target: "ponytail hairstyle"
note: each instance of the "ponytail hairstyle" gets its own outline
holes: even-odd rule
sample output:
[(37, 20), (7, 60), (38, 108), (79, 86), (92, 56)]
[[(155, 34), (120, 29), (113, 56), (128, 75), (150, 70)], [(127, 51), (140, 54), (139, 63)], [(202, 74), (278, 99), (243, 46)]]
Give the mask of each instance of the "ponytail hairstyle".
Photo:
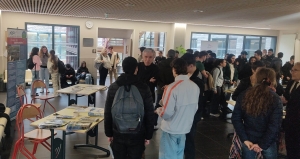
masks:
[(253, 86), (246, 93), (242, 103), (242, 109), (245, 110), (246, 114), (256, 117), (257, 116), (267, 113), (267, 112), (273, 103), (273, 96), (270, 90), (270, 86), (276, 86), (276, 75), (274, 71), (274, 70), (267, 68), (258, 68), (256, 72), (254, 79)]
[(55, 55), (55, 51), (54, 50), (50, 50), (50, 57), (52, 64), (53, 62), (52, 68), (53, 70), (57, 70), (58, 68), (58, 59)]

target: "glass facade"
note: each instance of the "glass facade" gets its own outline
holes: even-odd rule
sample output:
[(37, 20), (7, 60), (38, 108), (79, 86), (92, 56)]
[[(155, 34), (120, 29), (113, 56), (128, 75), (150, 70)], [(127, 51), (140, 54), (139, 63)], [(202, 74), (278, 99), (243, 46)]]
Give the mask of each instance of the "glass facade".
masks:
[(69, 64), (75, 69), (79, 68), (78, 67), (79, 57), (78, 58), (79, 52), (79, 27), (75, 26), (63, 26), (43, 24), (26, 24), (27, 33), (28, 37), (28, 57), (30, 53), (32, 48), (35, 47), (41, 48), (41, 46), (45, 46), (49, 49), (48, 50), (54, 49), (56, 54), (60, 60), (64, 62), (65, 64)]
[(156, 51), (164, 51), (165, 43), (165, 32), (157, 32), (142, 31), (139, 35), (139, 46), (142, 47), (151, 48), (155, 50)]
[(255, 36), (242, 35), (226, 34), (201, 33), (193, 32), (191, 36), (190, 48), (194, 50), (194, 51), (198, 50), (199, 52), (201, 49), (201, 42), (204, 41), (217, 41), (218, 43), (218, 49), (216, 53), (217, 57), (218, 58), (222, 58), (224, 57), (226, 53), (234, 54), (238, 57), (243, 50), (244, 50), (248, 52), (248, 57), (253, 56), (255, 51), (261, 49), (268, 49), (272, 48), (275, 52), (276, 50), (277, 37)]

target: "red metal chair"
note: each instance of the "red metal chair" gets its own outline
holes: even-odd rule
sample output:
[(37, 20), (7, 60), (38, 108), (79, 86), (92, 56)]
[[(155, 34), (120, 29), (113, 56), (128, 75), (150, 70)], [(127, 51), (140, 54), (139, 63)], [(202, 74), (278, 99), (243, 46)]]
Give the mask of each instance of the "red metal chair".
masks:
[(42, 100), (44, 101), (44, 105), (43, 112), (45, 111), (45, 107), (47, 102), (54, 110), (54, 112), (56, 112), (56, 108), (55, 110), (54, 106), (47, 100), (52, 99), (56, 97), (52, 94), (48, 94), (48, 89), (46, 87), (45, 83), (43, 81), (39, 80), (35, 80), (32, 84), (31, 89), (32, 90), (36, 88), (41, 88), (41, 87), (46, 89), (46, 95), (37, 96), (33, 96), (31, 102), (31, 104), (33, 100), (34, 101), (37, 99)]
[[(27, 104), (20, 108), (18, 112), (16, 121), (18, 130), (18, 139), (16, 143), (15, 144), (12, 159), (16, 159), (19, 150), (25, 157), (35, 159), (37, 158), (34, 155), (36, 152), (38, 145), (39, 144), (41, 144), (50, 151), (51, 149), (51, 145), (46, 141), (51, 138), (51, 133), (49, 130), (39, 129), (35, 129), (29, 132), (25, 133), (24, 130), (24, 120), (34, 118), (39, 119), (43, 117), (41, 112), (38, 108), (31, 104)], [(32, 152), (31, 152), (25, 147), (24, 142), (25, 140), (29, 140), (30, 142), (34, 143), (34, 146)], [(56, 136), (56, 131), (55, 134)]]

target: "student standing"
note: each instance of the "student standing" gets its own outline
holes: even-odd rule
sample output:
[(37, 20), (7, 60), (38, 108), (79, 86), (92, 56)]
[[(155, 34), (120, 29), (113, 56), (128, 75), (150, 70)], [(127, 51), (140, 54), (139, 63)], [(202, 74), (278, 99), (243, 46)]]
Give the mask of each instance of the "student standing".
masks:
[(269, 159), (273, 159), (277, 158), (277, 146), (278, 134), (280, 130), (282, 119), (283, 111), (282, 113), (283, 108), (282, 103), (280, 97), (276, 93), (270, 86), (276, 85), (276, 78), (275, 73), (272, 69), (264, 68), (260, 68), (256, 73), (253, 82), (253, 87), (242, 93), (238, 96), (234, 110), (232, 116), (232, 122), (235, 130), (242, 144), (241, 146), (242, 156), (243, 159), (253, 159), (257, 157), (257, 153), (261, 153), (264, 158)]
[(52, 50), (50, 52), (50, 58), (48, 59), (47, 68), (49, 69), (49, 73), (51, 74), (53, 86), (54, 94), (54, 96), (59, 96), (59, 93), (58, 95), (57, 90), (59, 90), (61, 86), (60, 81), (60, 75), (58, 71), (59, 71), (58, 64), (58, 58), (55, 54), (55, 52), (56, 51)]
[(100, 77), (99, 81), (99, 85), (105, 85), (105, 83), (108, 72), (111, 68), (111, 62), (110, 58), (107, 53), (107, 50), (105, 49), (103, 49), (101, 54), (100, 55), (100, 56), (95, 59), (95, 62), (99, 63), (103, 63), (103, 67), (102, 67), (98, 70), (99, 72)]
[[(42, 46), (39, 52), (39, 56), (41, 60), (42, 63), (40, 67), (41, 67), (40, 70), (40, 80), (41, 80), (45, 83), (46, 87), (46, 88), (49, 92), (49, 72), (47, 68), (47, 64), (49, 56), (48, 50), (46, 46)], [(43, 87), (40, 93), (44, 93), (44, 89)]]
[(113, 46), (109, 46), (107, 49), (108, 53), (109, 58), (110, 56), (111, 64), (111, 69), (109, 71), (110, 80), (110, 84), (112, 84), (112, 79), (113, 77), (111, 76), (114, 76), (115, 81), (116, 81), (118, 77), (117, 68), (118, 63), (119, 65), (120, 59), (118, 53), (113, 51)]
[(191, 81), (192, 81), (199, 87), (200, 91), (198, 102), (198, 109), (195, 115), (194, 116), (193, 123), (190, 132), (186, 134), (186, 139), (184, 152), (185, 156), (185, 159), (195, 159), (196, 155), (195, 144), (194, 140), (197, 128), (197, 124), (201, 119), (202, 114), (204, 106), (203, 102), (204, 94), (204, 82), (200, 79), (201, 75), (200, 76), (201, 73), (197, 67), (196, 66), (196, 61), (193, 54), (184, 54), (181, 58), (185, 60), (186, 61), (188, 65), (187, 68), (188, 76), (189, 76)]
[(160, 141), (159, 154), (159, 159), (183, 159), (186, 138), (186, 134), (190, 132), (193, 122), (194, 116), (198, 108), (198, 101), (200, 90), (196, 84), (190, 80), (187, 74), (187, 64), (185, 60), (179, 58), (174, 60), (172, 68), (173, 74), (175, 78), (175, 82), (171, 83), (165, 90), (163, 96), (161, 104), (163, 106), (156, 110), (156, 113), (163, 119), (161, 125), (162, 133)]
[[(31, 52), (30, 59), (31, 57), (34, 64), (34, 66), (32, 70), (31, 69), (32, 75), (32, 85), (34, 81), (39, 79), (39, 76), (40, 66), (42, 63), (40, 57), (38, 56), (39, 48), (35, 47), (33, 47)], [(32, 89), (34, 88), (32, 88), (31, 91), (31, 96), (40, 96), (36, 93), (37, 89), (37, 88)]]
[[(104, 123), (105, 133), (111, 143), (113, 154), (115, 159), (123, 159), (127, 158), (134, 159), (141, 159), (143, 153), (145, 149), (145, 145), (149, 144), (153, 134), (154, 120), (154, 112), (153, 103), (150, 90), (148, 86), (144, 83), (140, 81), (136, 75), (138, 70), (138, 64), (136, 59), (132, 57), (128, 57), (123, 60), (122, 64), (124, 73), (120, 75), (116, 81), (109, 86), (107, 94), (107, 99), (105, 105)], [(143, 104), (144, 108), (144, 117), (141, 121), (141, 125), (140, 130), (134, 134), (124, 133), (119, 132), (117, 128), (113, 119), (115, 118), (112, 114), (112, 108), (116, 94), (120, 87), (124, 86), (130, 90), (135, 86), (142, 99)], [(136, 107), (132, 107), (133, 111), (134, 112), (138, 111)], [(138, 92), (132, 92), (133, 94)], [(131, 106), (127, 106), (127, 108)]]

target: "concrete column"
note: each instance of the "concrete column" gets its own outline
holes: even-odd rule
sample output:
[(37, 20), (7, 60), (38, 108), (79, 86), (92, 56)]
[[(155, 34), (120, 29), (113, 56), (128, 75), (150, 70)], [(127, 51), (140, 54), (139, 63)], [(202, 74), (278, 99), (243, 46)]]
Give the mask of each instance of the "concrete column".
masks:
[(175, 50), (175, 48), (180, 46), (181, 44), (184, 48), (185, 47), (185, 43), (186, 31), (187, 24), (181, 23), (174, 23), (172, 27), (173, 27), (172, 31), (173, 31), (174, 38), (172, 39), (173, 43), (174, 44), (170, 46), (173, 46)]

